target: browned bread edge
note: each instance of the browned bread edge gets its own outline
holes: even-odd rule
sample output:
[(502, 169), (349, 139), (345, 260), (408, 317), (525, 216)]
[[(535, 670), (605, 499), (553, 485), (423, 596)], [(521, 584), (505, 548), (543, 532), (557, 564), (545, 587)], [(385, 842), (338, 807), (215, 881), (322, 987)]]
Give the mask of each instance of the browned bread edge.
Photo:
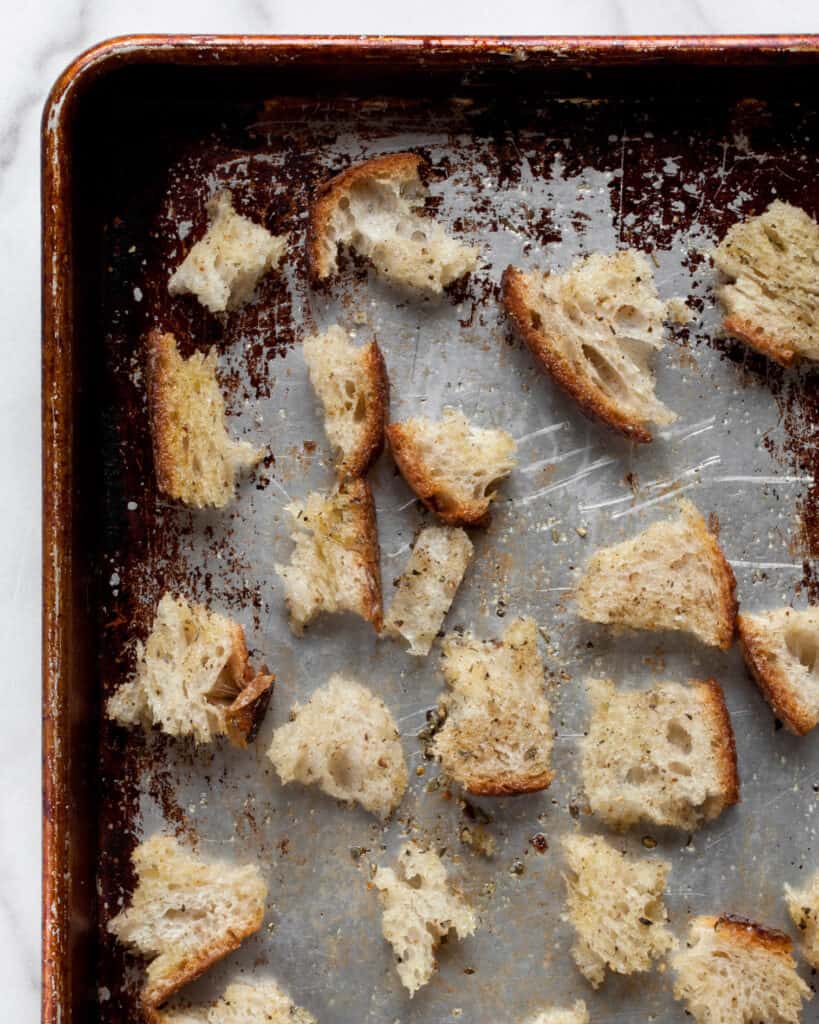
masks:
[(370, 388), (366, 427), (364, 435), (360, 444), (347, 460), (342, 460), (338, 467), (338, 473), (341, 478), (363, 476), (381, 453), (384, 447), (386, 423), (389, 410), (389, 381), (383, 355), (376, 341), (372, 341), (366, 347), (363, 353), (363, 361)]
[(168, 443), (170, 413), (166, 397), (172, 372), (171, 358), (177, 347), (174, 334), (154, 329), (146, 337), (147, 367), (146, 377), (148, 405), (156, 479), (159, 490), (172, 498), (180, 499), (180, 491), (176, 481), (174, 456)]
[(347, 481), (342, 487), (352, 503), (358, 506), (361, 526), (361, 535), (356, 547), (356, 552), (366, 565), (368, 578), (373, 582), (367, 592), (362, 616), (373, 625), (377, 632), (381, 631), (383, 623), (382, 593), (380, 571), (380, 550), (374, 501), (370, 487), (363, 477)]
[(738, 771), (735, 736), (722, 689), (714, 679), (693, 681), (704, 713), (709, 720), (711, 735), (721, 738), (722, 743), (717, 757), (720, 777), (720, 791), (723, 798), (723, 808), (737, 804), (740, 800), (740, 783)]
[(803, 737), (817, 725), (816, 720), (806, 712), (804, 706), (794, 694), (786, 673), (777, 664), (775, 658), (769, 656), (765, 639), (759, 633), (748, 616), (740, 614), (737, 618), (739, 645), (748, 670), (774, 713), (791, 733)]
[(796, 352), (790, 344), (767, 333), (749, 318), (732, 315), (724, 317), (723, 327), (726, 332), (733, 337), (737, 338), (767, 357), (784, 367), (791, 367), (796, 360)]
[(705, 917), (700, 919), (728, 938), (735, 945), (750, 948), (762, 949), (770, 953), (787, 959), (791, 959), (792, 941), (788, 935), (778, 930), (766, 927), (741, 916), (730, 914), (724, 914), (717, 917)]
[(738, 607), (736, 596), (736, 579), (732, 569), (723, 552), (717, 537), (708, 527), (701, 514), (697, 512), (697, 529), (703, 544), (708, 551), (712, 574), (718, 583), (719, 593), (718, 638), (716, 646), (723, 650), (728, 650), (732, 646), (735, 632)]
[(478, 796), (513, 796), (529, 794), (547, 789), (555, 777), (553, 771), (547, 770), (534, 775), (521, 776), (511, 772), (501, 774), (494, 779), (481, 782), (464, 781), (464, 787), (470, 794)]

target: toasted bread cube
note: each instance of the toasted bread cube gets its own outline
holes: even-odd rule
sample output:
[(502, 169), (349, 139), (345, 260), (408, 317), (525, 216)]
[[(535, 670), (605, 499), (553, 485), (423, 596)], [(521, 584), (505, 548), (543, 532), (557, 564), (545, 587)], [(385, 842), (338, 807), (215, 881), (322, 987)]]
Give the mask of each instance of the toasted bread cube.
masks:
[(386, 428), (394, 459), (405, 480), (426, 506), (446, 524), (456, 526), (483, 526), (489, 522), (489, 507), (499, 484), (514, 469), (516, 443), (506, 431), (479, 428), (472, 425), (460, 410), (446, 408), (438, 422), (422, 417), (392, 423)]
[(372, 882), (378, 892), (382, 910), (382, 931), (385, 939), (392, 945), (400, 978), (412, 997), (418, 989), (427, 984), (437, 967), (435, 953), (440, 942), (453, 928), (459, 939), (472, 935), (477, 925), (475, 914), (457, 890), (448, 882), (446, 871), (437, 854), (433, 850), (423, 851), (413, 842), (408, 842), (400, 850), (396, 870), (390, 867), (378, 867)]
[(664, 321), (675, 316), (676, 307), (659, 299), (651, 266), (645, 256), (631, 249), (611, 254), (594, 253), (577, 261), (563, 274), (528, 272), (509, 266), (503, 277), (502, 301), (509, 318), (543, 370), (578, 403), (585, 414), (603, 422), (634, 441), (651, 442), (650, 424), (665, 425), (676, 420), (676, 415), (655, 397), (655, 377), (650, 363), (654, 352), (664, 347)]
[(723, 325), (726, 331), (780, 364), (788, 366), (798, 359), (819, 360), (819, 257), (819, 225), (805, 211), (777, 199), (760, 215), (734, 225), (714, 252), (714, 263), (727, 281), (716, 291), (724, 311)]
[(803, 956), (815, 969), (819, 970), (819, 871), (800, 889), (785, 885), (786, 900), (790, 916), (800, 932)]
[(571, 1009), (554, 1008), (540, 1012), (528, 1020), (526, 1024), (589, 1024), (589, 1015), (585, 1003), (581, 1000), (577, 1000)]
[(247, 983), (234, 983), (228, 986), (222, 996), (210, 1005), (168, 1009), (153, 1014), (150, 1024), (317, 1024), (316, 1020), (308, 1011), (295, 1005), (290, 997), (273, 980)]
[(636, 859), (621, 853), (600, 836), (571, 835), (563, 838), (562, 844), (570, 876), (566, 877), (568, 918), (578, 937), (571, 953), (577, 966), (595, 989), (604, 981), (606, 970), (625, 975), (650, 970), (654, 960), (676, 946), (676, 941), (666, 926), (668, 916), (663, 901), (666, 879), (672, 865), (654, 858)]
[(210, 222), (205, 235), (195, 243), (182, 263), (170, 277), (168, 288), (170, 295), (192, 293), (212, 314), (235, 309), (251, 299), (261, 277), (271, 269), (278, 267), (286, 248), (286, 236), (274, 236), (262, 226), (235, 212), (230, 192), (222, 191), (209, 200), (207, 210)]
[(671, 963), (677, 974), (674, 995), (677, 1000), (685, 1002), (687, 1010), (697, 1024), (752, 1024), (759, 1021), (768, 1024), (800, 1024), (802, 1001), (812, 998), (812, 992), (797, 973), (791, 953), (791, 940), (783, 933), (769, 929), (742, 918), (725, 915), (721, 917), (697, 917), (690, 924), (686, 948), (675, 955)]
[(138, 881), (129, 906), (108, 922), (108, 930), (123, 944), (150, 960), (141, 999), (147, 1008), (157, 1008), (180, 988), (200, 975), (214, 963), (239, 947), (243, 940), (261, 928), (268, 888), (255, 865), (234, 866), (227, 863), (206, 863), (184, 849), (173, 837), (156, 834), (137, 847), (131, 858)]
[(610, 680), (588, 680), (587, 687), (591, 705), (591, 719), (587, 735), (581, 744), (583, 782), (591, 810), (613, 828), (624, 829), (640, 821), (692, 831), (718, 816), (724, 808), (740, 800), (734, 734), (721, 689), (715, 681), (692, 681), (686, 686), (671, 682), (658, 683), (647, 691), (618, 691)]
[(596, 552), (589, 561), (576, 591), (577, 608), (583, 619), (633, 629), (682, 631), (692, 634), (705, 644), (727, 649), (732, 645), (736, 617), (735, 578), (715, 536), (710, 532), (703, 518), (691, 502), (681, 499), (678, 517), (653, 524), (633, 538)]
[(382, 624), (382, 608), (379, 549), (375, 511), (371, 492), (365, 480), (359, 478), (342, 483), (333, 494), (310, 493), (304, 502), (294, 502), (286, 507), (296, 527), (291, 536), (296, 545), (289, 566), (275, 565), (276, 571), (283, 580), (291, 630), (298, 635), (321, 613), (353, 612), (380, 629)]
[(804, 736), (819, 723), (819, 607), (810, 607), (803, 610), (783, 608), (764, 613), (738, 615), (737, 624), (741, 650), (749, 670), (776, 715), (791, 733)]
[(275, 677), (264, 668), (258, 673), (250, 667), (243, 629), (239, 624), (202, 606), (165, 592), (159, 603), (151, 632), (144, 645), (137, 643), (137, 669), (133, 679), (121, 685), (107, 703), (106, 714), (123, 726), (138, 725), (149, 731), (154, 725), (173, 737), (190, 737), (197, 743), (210, 743), (218, 736), (226, 734), (235, 745), (244, 747), (255, 731), (267, 707)]
[(424, 159), (412, 153), (396, 153), (365, 161), (352, 167), (321, 185), (310, 212), (308, 256), (312, 277), (323, 281), (337, 272), (337, 259), (339, 246), (352, 249), (371, 262), (379, 274), (395, 284), (435, 294), (477, 267), (479, 250), (452, 240), (436, 221), (419, 213), (427, 194), (418, 170), (427, 164)]
[(419, 534), (404, 572), (397, 582), (397, 590), (385, 619), (384, 632), (395, 637), (403, 637), (409, 644), (409, 654), (427, 656), (453, 601), (473, 554), (473, 546), (465, 531), (456, 527), (426, 527)]
[(358, 803), (372, 813), (385, 818), (399, 805), (406, 789), (408, 774), (399, 732), (394, 718), (384, 702), (364, 686), (339, 674), (333, 674), (326, 685), (316, 690), (304, 706), (293, 705), (289, 722), (276, 729), (268, 754), (283, 784), (296, 781), (306, 785), (317, 785), (327, 794), (340, 800)]
[(352, 344), (339, 326), (332, 326), (325, 333), (305, 338), (303, 348), (311, 383), (323, 405), (325, 432), (338, 456), (337, 473), (340, 478), (363, 476), (383, 448), (389, 396), (389, 386), (383, 357), (375, 340), (362, 348)]

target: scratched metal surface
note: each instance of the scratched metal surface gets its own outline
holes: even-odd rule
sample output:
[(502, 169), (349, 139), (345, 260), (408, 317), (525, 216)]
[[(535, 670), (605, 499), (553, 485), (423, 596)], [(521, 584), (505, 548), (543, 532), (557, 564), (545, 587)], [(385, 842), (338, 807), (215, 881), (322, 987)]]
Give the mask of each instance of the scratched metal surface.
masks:
[[(265, 660), (279, 676), (274, 699), (258, 740), (248, 751), (206, 750), (126, 734), (103, 723), (99, 991), (101, 1020), (132, 1020), (137, 968), (105, 937), (104, 924), (128, 892), (127, 854), (138, 837), (164, 827), (190, 838), (204, 855), (259, 862), (271, 888), (263, 930), (185, 993), (195, 999), (213, 996), (231, 977), (273, 975), (323, 1022), (521, 1021), (540, 1008), (584, 998), (595, 1023), (641, 1019), (677, 1024), (686, 1018), (671, 996), (671, 971), (608, 979), (595, 994), (570, 960), (559, 838), (570, 830), (606, 831), (583, 811), (576, 747), (587, 720), (582, 679), (599, 674), (638, 688), (654, 680), (714, 676), (724, 687), (737, 739), (743, 803), (692, 837), (639, 826), (615, 842), (643, 857), (642, 837), (651, 834), (673, 866), (667, 896), (673, 930), (682, 939), (689, 915), (729, 911), (787, 928), (780, 890), (815, 867), (819, 746), (781, 731), (742, 669), (738, 651), (716, 652), (678, 635), (636, 634), (616, 638), (577, 619), (569, 595), (587, 555), (667, 514), (682, 492), (719, 522), (742, 604), (751, 610), (808, 599), (798, 510), (809, 498), (810, 476), (792, 452), (793, 413), (816, 378), (775, 372), (718, 339), (712, 269), (703, 254), (728, 225), (778, 194), (801, 202), (816, 216), (816, 113), (790, 104), (711, 110), (705, 102), (674, 105), (675, 119), (649, 96), (633, 100), (545, 101), (513, 127), (488, 132), (484, 111), (462, 104), (430, 114), (374, 108), (346, 117), (318, 105), (298, 116), (271, 108), (232, 130), (230, 147), (212, 135), (180, 157), (160, 186), (150, 224), (124, 211), (109, 240), (114, 277), (107, 300), (110, 376), (119, 405), (136, 415), (109, 414), (108, 528), (104, 538), (103, 675), (110, 690), (131, 670), (130, 637), (146, 629), (155, 603), (166, 585), (230, 611), (244, 624), (257, 661)], [(289, 633), (273, 564), (290, 556), (285, 502), (333, 482), (327, 447), (297, 341), (305, 332), (339, 322), (361, 340), (378, 337), (390, 372), (393, 418), (458, 406), (479, 424), (507, 428), (519, 442), (519, 467), (501, 489), (490, 528), (474, 533), (476, 556), (447, 621), (491, 638), (515, 615), (532, 615), (540, 625), (555, 727), (555, 782), (546, 793), (516, 799), (472, 800), (488, 817), (497, 852), (487, 859), (459, 841), (469, 817), (456, 792), (426, 790), (438, 769), (425, 760), (416, 735), (442, 689), (437, 652), (416, 660), (354, 619), (324, 618), (300, 640)], [(659, 293), (693, 299), (694, 321), (672, 335), (657, 361), (657, 392), (680, 416), (648, 446), (631, 446), (589, 422), (541, 375), (501, 320), (496, 287), (505, 265), (563, 268), (582, 253), (628, 245), (654, 254)], [(485, 264), (470, 283), (442, 301), (413, 301), (350, 265), (327, 293), (307, 289), (302, 259), (305, 189), (349, 161), (404, 148), (421, 149), (442, 172), (431, 184), (435, 214), (482, 250)], [(190, 344), (217, 339), (234, 432), (271, 447), (274, 457), (224, 514), (195, 515), (166, 505), (154, 493), (145, 429), (139, 336), (153, 322), (173, 327)], [(279, 785), (264, 754), (274, 727), (287, 720), (289, 707), (342, 668), (382, 695), (400, 723), (412, 780), (405, 800), (387, 827), (310, 789)], [(474, 938), (444, 947), (437, 976), (410, 1001), (400, 985), (368, 882), (371, 864), (388, 863), (407, 835), (443, 850), (447, 869), (476, 907), (480, 924)], [(215, 327), (193, 304), (164, 295), (166, 277), (201, 226), (204, 198), (218, 184), (233, 187), (239, 205), (292, 236), (284, 279), (264, 284), (256, 308)], [(428, 521), (385, 453), (371, 475), (378, 513), (386, 603), (417, 528)], [(529, 841), (540, 832), (549, 844), (542, 852)]]

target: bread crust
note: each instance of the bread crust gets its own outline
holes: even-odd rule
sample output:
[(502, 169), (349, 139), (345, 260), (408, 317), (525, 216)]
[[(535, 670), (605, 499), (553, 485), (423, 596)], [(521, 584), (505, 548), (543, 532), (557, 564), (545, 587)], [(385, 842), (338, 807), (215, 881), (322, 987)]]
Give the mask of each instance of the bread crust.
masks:
[(546, 334), (532, 324), (527, 297), (526, 275), (518, 268), (509, 265), (503, 273), (501, 283), (501, 303), (508, 317), (538, 363), (570, 397), (574, 399), (586, 415), (594, 420), (602, 422), (634, 442), (647, 443), (652, 441), (652, 434), (643, 421), (627, 416), (618, 405), (581, 377), (570, 364), (555, 348)]
[(542, 772), (524, 777), (512, 772), (500, 774), (493, 779), (482, 782), (471, 780), (466, 781), (464, 787), (468, 793), (478, 796), (515, 796), (529, 794), (547, 789), (555, 777), (553, 770), (544, 770)]
[(729, 713), (725, 702), (723, 690), (714, 679), (694, 682), (704, 712), (710, 723), (711, 736), (720, 739), (717, 758), (720, 777), (720, 790), (723, 800), (723, 808), (737, 804), (740, 800), (740, 783), (738, 771), (735, 737)]
[(739, 915), (725, 914), (720, 916), (702, 917), (698, 919), (702, 924), (713, 928), (734, 945), (749, 949), (755, 948), (791, 960), (792, 942), (788, 935), (778, 930), (766, 927)]
[(738, 607), (736, 596), (736, 579), (732, 569), (725, 556), (715, 534), (711, 532), (699, 511), (691, 520), (709, 554), (712, 573), (719, 591), (721, 612), (716, 630), (718, 647), (723, 650), (728, 650), (733, 645)]
[(385, 362), (379, 346), (376, 341), (372, 341), (366, 347), (363, 353), (363, 363), (370, 387), (366, 429), (358, 449), (350, 455), (349, 459), (340, 461), (338, 468), (339, 478), (363, 476), (383, 451), (385, 440), (385, 432), (389, 409), (389, 381)]
[(242, 689), (233, 702), (225, 711), (225, 720), (228, 738), (236, 745), (245, 748), (254, 738), (266, 713), (272, 694), (275, 676), (263, 665), (259, 673), (255, 674), (252, 668), (248, 666), (243, 673)]
[(338, 204), (357, 183), (369, 181), (376, 176), (394, 178), (410, 178), (416, 176), (420, 168), (427, 166), (427, 161), (416, 153), (402, 152), (376, 157), (356, 164), (320, 184), (310, 207), (307, 234), (308, 271), (311, 279), (316, 282), (325, 281), (333, 272), (333, 267), (326, 257), (325, 238), (331, 216)]
[(349, 481), (342, 486), (351, 502), (358, 507), (361, 525), (361, 536), (354, 549), (366, 566), (368, 584), (364, 604), (364, 616), (379, 633), (382, 629), (383, 621), (382, 593), (380, 571), (380, 549), (375, 508), (372, 492), (365, 478), (360, 477)]
[(774, 713), (791, 733), (803, 737), (817, 725), (815, 716), (811, 715), (795, 693), (786, 673), (770, 649), (768, 639), (764, 631), (757, 629), (750, 616), (740, 614), (737, 618), (737, 628), (740, 648), (747, 668)]
[(780, 365), (787, 368), (793, 365), (796, 360), (796, 353), (792, 346), (784, 339), (779, 338), (767, 333), (757, 324), (748, 318), (734, 315), (724, 317), (723, 326), (726, 333), (742, 341)]
[(173, 357), (176, 352), (176, 342), (173, 334), (154, 329), (146, 337), (147, 366), (146, 383), (155, 472), (159, 491), (175, 498), (179, 496), (179, 488), (175, 470), (175, 458), (170, 444), (171, 426), (171, 412), (167, 400), (167, 394), (173, 373)]

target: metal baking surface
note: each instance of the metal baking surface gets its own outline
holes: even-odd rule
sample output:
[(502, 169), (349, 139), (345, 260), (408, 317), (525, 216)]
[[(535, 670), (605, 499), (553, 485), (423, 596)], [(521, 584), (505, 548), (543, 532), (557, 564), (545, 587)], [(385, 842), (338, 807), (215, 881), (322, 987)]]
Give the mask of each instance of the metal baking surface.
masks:
[[(278, 677), (271, 708), (251, 749), (203, 748), (123, 731), (100, 718), (97, 995), (100, 1021), (133, 1020), (139, 971), (104, 932), (133, 883), (126, 860), (138, 839), (165, 828), (191, 841), (203, 856), (259, 863), (271, 888), (263, 929), (183, 994), (191, 1000), (208, 1000), (235, 977), (274, 977), (322, 1022), (521, 1021), (540, 1008), (585, 999), (594, 1022), (686, 1019), (671, 995), (673, 971), (608, 978), (595, 994), (571, 961), (559, 838), (570, 831), (606, 832), (586, 811), (578, 773), (578, 744), (587, 720), (583, 679), (606, 675), (624, 687), (713, 676), (723, 685), (737, 740), (743, 803), (693, 835), (641, 826), (612, 839), (620, 848), (673, 863), (666, 897), (673, 930), (682, 941), (690, 914), (732, 912), (793, 933), (781, 898), (784, 882), (798, 883), (816, 867), (819, 749), (813, 737), (797, 740), (781, 729), (746, 674), (737, 649), (722, 654), (679, 634), (613, 634), (577, 619), (570, 595), (586, 557), (671, 513), (683, 493), (719, 528), (744, 609), (816, 600), (816, 371), (782, 371), (721, 336), (708, 251), (732, 223), (780, 196), (819, 214), (818, 112), (804, 96), (738, 92), (717, 103), (706, 92), (596, 91), (594, 76), (579, 81), (580, 91), (529, 93), (513, 108), (499, 109), (466, 75), (449, 97), (277, 100), (235, 107), (155, 167), (144, 193), (117, 195), (104, 231), (104, 372), (102, 518), (98, 553), (100, 674), (106, 696), (133, 670), (133, 639), (144, 636), (165, 588), (205, 602), (243, 622), (254, 663), (266, 662)], [(539, 624), (555, 727), (554, 784), (542, 794), (508, 799), (469, 799), (442, 785), (417, 736), (443, 688), (437, 645), (427, 659), (415, 659), (353, 617), (323, 617), (298, 639), (288, 629), (275, 562), (287, 562), (292, 548), (285, 504), (334, 483), (330, 456), (298, 340), (336, 322), (362, 342), (377, 337), (388, 366), (393, 419), (458, 407), (479, 425), (505, 428), (517, 439), (519, 466), (500, 490), (490, 527), (472, 533), (476, 555), (445, 624), (496, 638), (515, 615), (531, 615)], [(660, 296), (687, 298), (694, 316), (687, 328), (673, 328), (657, 361), (657, 394), (679, 417), (648, 446), (631, 445), (583, 417), (539, 370), (505, 324), (498, 302), (499, 277), (507, 265), (562, 270), (581, 254), (630, 246), (651, 255)], [(307, 199), (314, 184), (354, 161), (407, 148), (423, 153), (432, 164), (430, 212), (483, 253), (482, 269), (439, 301), (407, 296), (349, 259), (327, 290), (308, 288), (303, 257)], [(155, 493), (146, 423), (141, 338), (153, 324), (176, 332), (186, 351), (217, 343), (233, 433), (270, 448), (271, 456), (225, 512), (193, 513), (168, 503)], [(313, 789), (280, 785), (265, 754), (273, 729), (333, 671), (347, 672), (382, 696), (400, 724), (411, 779), (406, 798), (385, 828), (359, 808), (345, 808)], [(410, 1001), (401, 986), (369, 883), (372, 864), (389, 863), (408, 836), (437, 850), (480, 916), (475, 937), (443, 945), (438, 974)], [(202, 229), (207, 195), (229, 187), (239, 209), (290, 236), (283, 274), (266, 279), (255, 304), (218, 322), (189, 299), (169, 299), (166, 279)], [(429, 521), (385, 452), (370, 475), (378, 513), (385, 606), (419, 528)], [(488, 858), (461, 840), (476, 819), (497, 844)]]

